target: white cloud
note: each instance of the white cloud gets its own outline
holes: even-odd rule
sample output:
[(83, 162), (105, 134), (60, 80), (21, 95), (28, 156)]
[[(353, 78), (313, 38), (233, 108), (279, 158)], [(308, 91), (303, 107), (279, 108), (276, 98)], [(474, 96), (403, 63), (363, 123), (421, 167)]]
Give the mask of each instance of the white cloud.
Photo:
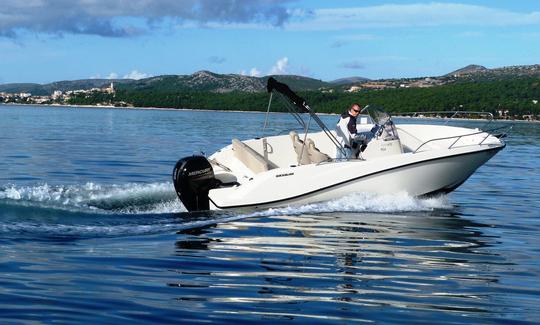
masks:
[(131, 72), (123, 76), (125, 77), (122, 78), (127, 79), (133, 79), (137, 80), (146, 78), (151, 77), (151, 75), (144, 73), (141, 72), (137, 70), (132, 70)]
[(279, 59), (271, 69), (269, 73), (269, 74), (274, 75), (280, 75), (287, 74), (288, 72), (289, 65), (288, 58), (286, 57), (282, 57), (284, 58)]
[(364, 7), (317, 9), (311, 11), (309, 15), (299, 15), (291, 18), (285, 27), (289, 29), (302, 30), (338, 30), (376, 28), (444, 26), (515, 26), (540, 25), (540, 11), (522, 12), (515, 12), (507, 10), (477, 5), (454, 3), (431, 2), (429, 3), (395, 4), (388, 4)]
[[(61, 35), (65, 33), (98, 35), (106, 37), (127, 37), (140, 35), (154, 29), (165, 28), (199, 28), (203, 26), (211, 28), (257, 29), (270, 29), (279, 26), (287, 30), (336, 30), (380, 28), (447, 26), (540, 26), (540, 11), (513, 11), (493, 6), (446, 2), (423, 2), (400, 4), (398, 0), (393, 3), (360, 7), (345, 7), (314, 9), (295, 7), (289, 4), (297, 0), (162, 0), (158, 1), (136, 0), (2, 0), (0, 7), (0, 37), (8, 37), (15, 38), (26, 31), (56, 35)], [(309, 6), (311, 2), (304, 2)]]
[(241, 70), (239, 74), (241, 75), (255, 77), (260, 77), (261, 75), (261, 70), (260, 72), (257, 68), (253, 67), (253, 69), (252, 67), (248, 73), (246, 70)]
[[(137, 80), (150, 77), (153, 75), (146, 74), (141, 72), (137, 70), (132, 70), (132, 71), (122, 77), (122, 79), (133, 79)], [(121, 79), (118, 73), (114, 72), (110, 72), (105, 78), (106, 79)], [(91, 75), (90, 79), (102, 79), (102, 75), (100, 74), (96, 74), (92, 76)]]
[(252, 68), (249, 73), (249, 75), (253, 77), (257, 77), (261, 76), (261, 71), (257, 70), (259, 69), (253, 68)]
[(292, 0), (183, 0), (179, 1), (169, 0), (150, 1), (146, 0), (32, 0), (25, 1), (14, 0), (2, 0), (0, 6), (0, 36), (16, 38), (22, 30), (56, 35), (65, 33), (98, 35), (108, 37), (125, 37), (138, 35), (159, 26), (164, 22), (171, 22), (179, 24), (193, 24), (199, 26), (211, 23), (233, 24), (237, 23), (241, 24), (260, 23), (272, 26), (281, 26), (291, 16), (284, 4)]

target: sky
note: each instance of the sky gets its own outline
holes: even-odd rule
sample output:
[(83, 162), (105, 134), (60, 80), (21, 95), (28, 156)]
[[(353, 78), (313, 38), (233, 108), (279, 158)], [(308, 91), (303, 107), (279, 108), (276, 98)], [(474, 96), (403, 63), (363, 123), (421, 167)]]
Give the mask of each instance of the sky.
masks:
[(358, 0), (354, 1), (298, 0), (0, 0), (0, 83), (47, 83), (55, 81), (95, 78), (128, 78), (137, 79), (168, 74), (191, 74), (200, 70), (208, 70), (216, 73), (261, 76), (276, 74), (295, 74), (328, 81), (354, 76), (376, 79), (439, 76), (471, 64), (494, 68), (506, 66), (540, 64), (540, 0), (460, 0), (446, 1), (400, 0), (386, 1)]

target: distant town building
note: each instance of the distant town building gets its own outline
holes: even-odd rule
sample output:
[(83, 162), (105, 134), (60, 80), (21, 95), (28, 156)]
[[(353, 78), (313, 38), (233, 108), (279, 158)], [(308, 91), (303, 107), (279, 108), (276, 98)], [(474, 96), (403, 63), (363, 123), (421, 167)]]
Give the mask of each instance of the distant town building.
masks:
[(62, 97), (63, 93), (63, 92), (59, 90), (55, 90), (52, 95), (52, 97), (51, 95), (52, 99), (57, 99), (61, 97)]
[(105, 92), (109, 94), (113, 94), (115, 93), (114, 84), (115, 83), (111, 82), (109, 87), (102, 90)]
[(373, 89), (384, 89), (391, 86), (386, 82), (366, 82), (361, 85), (362, 88)]
[(356, 92), (362, 89), (361, 88), (360, 86), (351, 86), (350, 88), (345, 91), (350, 92)]
[(34, 103), (38, 104), (42, 104), (46, 103), (50, 101), (50, 98), (47, 96), (34, 96), (32, 99)]

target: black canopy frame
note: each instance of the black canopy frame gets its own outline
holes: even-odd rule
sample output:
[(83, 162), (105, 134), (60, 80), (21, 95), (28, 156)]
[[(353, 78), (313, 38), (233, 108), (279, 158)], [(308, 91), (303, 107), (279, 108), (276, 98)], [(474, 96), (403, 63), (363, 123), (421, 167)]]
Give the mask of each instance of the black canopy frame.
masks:
[[(285, 84), (278, 81), (272, 77), (270, 77), (267, 82), (267, 90), (271, 95), (269, 101), (266, 120), (265, 121), (265, 129), (272, 100), (273, 93), (277, 93), (282, 100), (290, 114), (294, 117), (303, 128), (305, 136), (306, 137), (309, 130), (311, 120), (315, 121), (321, 129), (343, 155), (346, 154), (345, 149), (330, 130), (310, 107), (303, 98), (299, 96)], [(309, 113), (309, 118), (307, 124), (301, 114), (304, 114)]]

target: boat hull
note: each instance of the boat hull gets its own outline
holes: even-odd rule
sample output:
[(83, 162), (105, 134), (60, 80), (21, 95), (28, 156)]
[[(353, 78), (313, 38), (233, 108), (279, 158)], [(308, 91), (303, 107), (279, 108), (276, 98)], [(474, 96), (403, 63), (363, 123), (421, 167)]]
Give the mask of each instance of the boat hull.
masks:
[(364, 192), (386, 194), (405, 192), (413, 196), (422, 196), (451, 192), (466, 181), (477, 169), (495, 155), (504, 145), (496, 146), (480, 146), (453, 151), (451, 156), (445, 150), (438, 153), (401, 155), (400, 159), (383, 159), (369, 162), (361, 161), (336, 162), (278, 170), (253, 180), (238, 187), (209, 191), (210, 209), (262, 209), (283, 206), (300, 205), (336, 199), (355, 192)]

